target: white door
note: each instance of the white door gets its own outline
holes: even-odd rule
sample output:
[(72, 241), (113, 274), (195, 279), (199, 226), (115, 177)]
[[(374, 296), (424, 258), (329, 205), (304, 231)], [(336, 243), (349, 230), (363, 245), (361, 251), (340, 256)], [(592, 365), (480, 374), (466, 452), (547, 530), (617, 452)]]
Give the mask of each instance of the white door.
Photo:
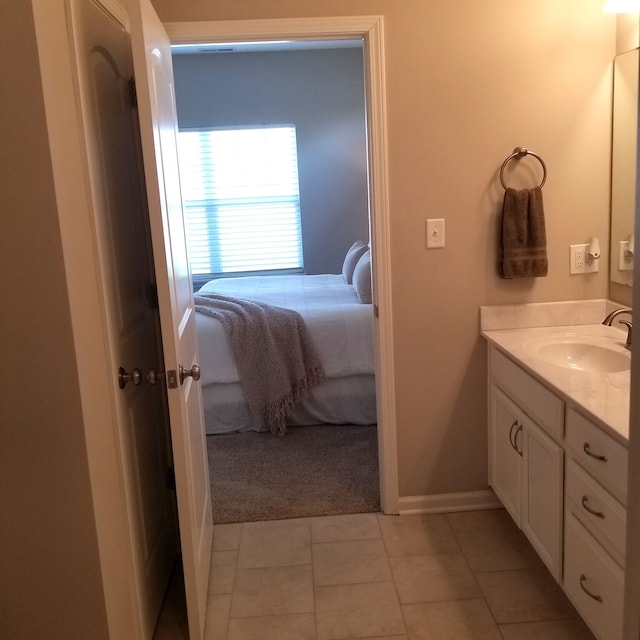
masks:
[(72, 0), (69, 5), (76, 62), (78, 97), (80, 101), (87, 159), (89, 190), (103, 288), (102, 292), (110, 337), (108, 348), (114, 379), (113, 391), (119, 422), (114, 427), (114, 436), (119, 442), (126, 484), (127, 507), (133, 535), (135, 580), (140, 613), (136, 637), (151, 638), (163, 600), (177, 550), (174, 497), (166, 474), (170, 465), (166, 395), (162, 385), (149, 385), (142, 375), (138, 384), (128, 380), (121, 389), (116, 382), (119, 366), (131, 375), (137, 369), (146, 372), (161, 365), (157, 310), (152, 296), (154, 277), (147, 219), (142, 198), (136, 116), (130, 90), (132, 63), (129, 39), (124, 27), (93, 0)]
[[(167, 381), (182, 553), (190, 635), (195, 640), (203, 637), (213, 528), (210, 497), (209, 475), (200, 387), (197, 381), (197, 345), (192, 286), (187, 254), (177, 154), (177, 126), (170, 44), (168, 37), (148, 0), (132, 0), (129, 4), (131, 34), (147, 192), (158, 292)], [(195, 375), (184, 377), (180, 374), (180, 366)]]

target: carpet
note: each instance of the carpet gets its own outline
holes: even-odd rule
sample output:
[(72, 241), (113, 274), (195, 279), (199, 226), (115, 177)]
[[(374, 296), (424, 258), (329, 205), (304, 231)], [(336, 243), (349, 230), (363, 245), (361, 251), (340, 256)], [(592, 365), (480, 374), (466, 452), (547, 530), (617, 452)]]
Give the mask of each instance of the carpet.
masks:
[(318, 426), (290, 427), (284, 437), (254, 432), (207, 436), (207, 444), (212, 495), (213, 520), (215, 524), (339, 514), (379, 512), (380, 508), (377, 439), (376, 426), (344, 426), (320, 425)]

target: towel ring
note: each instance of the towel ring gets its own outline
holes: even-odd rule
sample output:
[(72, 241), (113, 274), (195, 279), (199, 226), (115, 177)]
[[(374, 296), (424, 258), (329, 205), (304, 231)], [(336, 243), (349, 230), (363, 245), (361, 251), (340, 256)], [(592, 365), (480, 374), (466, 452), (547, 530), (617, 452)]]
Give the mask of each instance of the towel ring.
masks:
[(541, 182), (539, 188), (543, 187), (546, 181), (547, 173), (546, 165), (540, 156), (533, 152), (523, 147), (516, 147), (513, 153), (506, 158), (501, 167), (500, 172), (500, 181), (504, 189), (507, 189), (504, 179), (504, 171), (507, 165), (510, 161), (515, 159), (519, 160), (528, 155), (535, 157), (541, 164), (543, 171), (543, 177)]

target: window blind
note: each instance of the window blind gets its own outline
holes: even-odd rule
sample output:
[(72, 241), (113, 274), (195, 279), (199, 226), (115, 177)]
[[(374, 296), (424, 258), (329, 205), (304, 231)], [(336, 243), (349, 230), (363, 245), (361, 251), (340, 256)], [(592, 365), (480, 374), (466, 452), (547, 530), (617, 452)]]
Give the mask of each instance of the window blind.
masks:
[(191, 268), (194, 275), (294, 269), (303, 269), (296, 135), (294, 125), (246, 128), (182, 130), (179, 134), (179, 155), (187, 238)]

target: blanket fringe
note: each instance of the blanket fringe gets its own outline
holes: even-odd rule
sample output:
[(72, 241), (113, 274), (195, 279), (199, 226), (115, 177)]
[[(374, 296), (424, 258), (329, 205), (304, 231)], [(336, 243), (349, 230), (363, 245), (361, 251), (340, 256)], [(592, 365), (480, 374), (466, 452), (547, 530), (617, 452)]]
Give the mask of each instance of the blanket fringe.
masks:
[(279, 436), (284, 436), (286, 432), (286, 420), (292, 409), (300, 400), (305, 393), (313, 386), (322, 381), (325, 377), (322, 366), (317, 366), (305, 371), (305, 377), (297, 381), (292, 387), (290, 393), (280, 398), (277, 402), (270, 404), (263, 408), (261, 416), (261, 422), (264, 427), (264, 431), (268, 430), (273, 434)]
[(217, 319), (225, 329), (237, 365), (241, 383), (251, 410), (259, 424), (259, 429), (283, 436), (286, 431), (286, 419), (304, 392), (324, 377), (322, 364), (301, 315), (296, 311), (252, 301), (206, 293), (195, 295), (196, 311)]

